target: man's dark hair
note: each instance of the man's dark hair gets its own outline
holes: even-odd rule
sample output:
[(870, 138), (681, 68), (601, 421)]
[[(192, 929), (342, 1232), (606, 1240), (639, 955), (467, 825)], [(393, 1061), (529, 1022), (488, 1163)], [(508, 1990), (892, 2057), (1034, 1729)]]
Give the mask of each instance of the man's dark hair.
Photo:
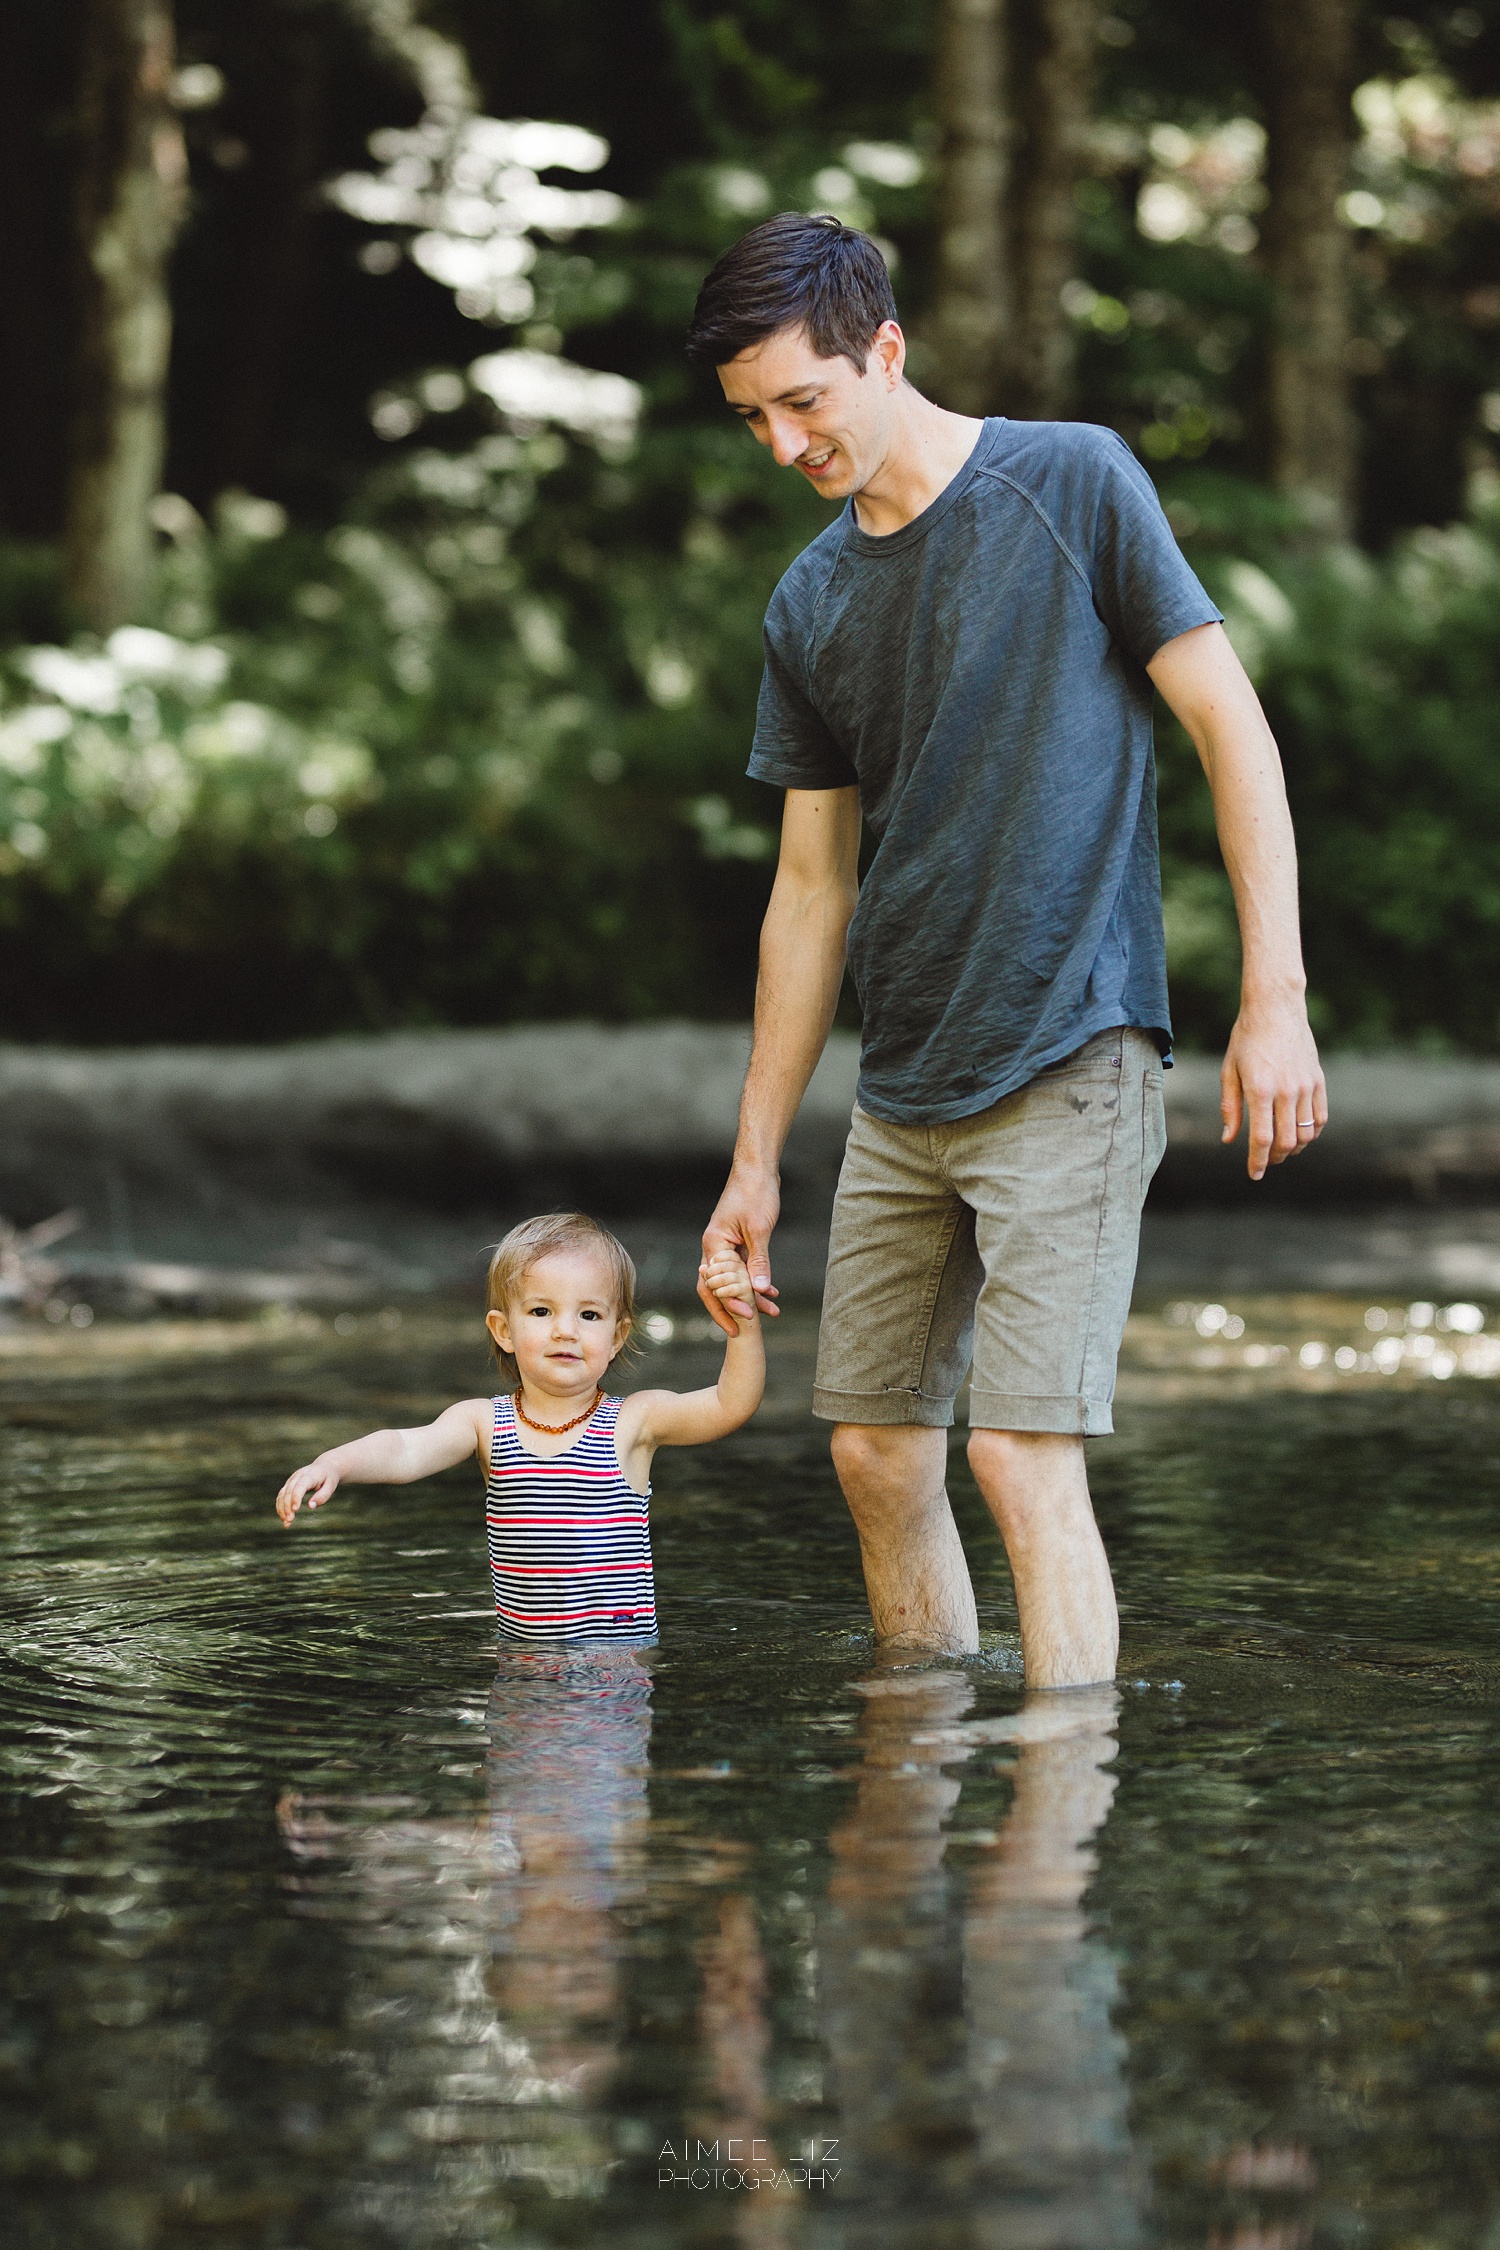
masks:
[(882, 323), (897, 316), (886, 264), (872, 238), (830, 216), (785, 212), (752, 229), (718, 260), (701, 287), (687, 339), (687, 357), (701, 367), (719, 367), (783, 329), (804, 326), (814, 352), (823, 359), (843, 355), (863, 374), (874, 335)]

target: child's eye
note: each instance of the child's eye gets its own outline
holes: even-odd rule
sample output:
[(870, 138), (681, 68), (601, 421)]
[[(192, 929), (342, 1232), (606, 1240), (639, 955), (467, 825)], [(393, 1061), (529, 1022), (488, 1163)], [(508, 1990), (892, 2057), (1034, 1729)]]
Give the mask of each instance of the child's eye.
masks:
[(581, 1318), (588, 1321), (597, 1321), (603, 1317), (598, 1311), (590, 1309), (585, 1309), (582, 1313)]

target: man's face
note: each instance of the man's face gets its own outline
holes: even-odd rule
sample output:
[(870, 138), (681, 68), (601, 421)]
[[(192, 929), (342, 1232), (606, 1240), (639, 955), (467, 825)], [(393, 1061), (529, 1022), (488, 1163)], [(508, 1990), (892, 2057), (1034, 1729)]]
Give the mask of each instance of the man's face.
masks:
[(896, 322), (885, 322), (876, 334), (862, 374), (842, 355), (827, 360), (816, 355), (803, 327), (784, 329), (717, 369), (726, 399), (781, 465), (794, 467), (825, 497), (841, 501), (862, 490), (882, 464), (888, 448), (895, 392), (900, 385), (905, 343)]

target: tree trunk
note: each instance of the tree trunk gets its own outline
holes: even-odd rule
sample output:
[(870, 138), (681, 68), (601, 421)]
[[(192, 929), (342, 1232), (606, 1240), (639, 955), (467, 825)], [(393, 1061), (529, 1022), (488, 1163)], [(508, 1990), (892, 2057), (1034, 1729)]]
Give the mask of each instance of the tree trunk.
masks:
[(1348, 239), (1337, 208), (1346, 183), (1354, 67), (1355, 0), (1264, 0), (1267, 88), (1269, 198), (1263, 232), (1266, 267), (1274, 292), (1274, 319), (1268, 359), (1266, 400), (1271, 474), (1276, 485), (1303, 507), (1312, 526), (1333, 536), (1347, 536), (1352, 524), (1355, 475), (1355, 433), (1349, 386)]
[(982, 416), (998, 408), (1012, 300), (1006, 221), (1009, 131), (1005, 99), (1005, 0), (938, 0), (934, 92), (939, 137), (937, 286), (925, 336), (938, 364), (933, 389), (940, 402), (955, 411)]
[(165, 429), (164, 397), (172, 329), (167, 267), (185, 203), (186, 160), (182, 133), (171, 103), (175, 40), (169, 0), (88, 0), (83, 19), (76, 216), (80, 295), (78, 366), (66, 545), (68, 592), (82, 621), (102, 633), (139, 614), (149, 598), (154, 566), (150, 508), (159, 488)]
[(1034, 0), (1026, 12), (1024, 40), (1018, 39), (1014, 80), (1021, 136), (1014, 165), (1015, 324), (1009, 356), (1008, 390), (1012, 412), (1025, 417), (1055, 418), (1065, 410), (1071, 386), (1074, 332), (1062, 305), (1062, 290), (1075, 271), (1076, 192), (1085, 157), (1098, 31), (1098, 0)]

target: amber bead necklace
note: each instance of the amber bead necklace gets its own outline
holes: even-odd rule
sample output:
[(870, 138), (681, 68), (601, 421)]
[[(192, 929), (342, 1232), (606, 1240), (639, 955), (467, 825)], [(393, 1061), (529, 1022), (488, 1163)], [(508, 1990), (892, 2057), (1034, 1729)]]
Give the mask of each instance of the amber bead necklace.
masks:
[(603, 1396), (602, 1389), (597, 1389), (587, 1408), (571, 1420), (560, 1425), (550, 1425), (537, 1421), (526, 1412), (519, 1386), (513, 1396), (513, 1403), (517, 1416), (527, 1427), (544, 1434), (563, 1434), (589, 1419), (595, 1411)]

